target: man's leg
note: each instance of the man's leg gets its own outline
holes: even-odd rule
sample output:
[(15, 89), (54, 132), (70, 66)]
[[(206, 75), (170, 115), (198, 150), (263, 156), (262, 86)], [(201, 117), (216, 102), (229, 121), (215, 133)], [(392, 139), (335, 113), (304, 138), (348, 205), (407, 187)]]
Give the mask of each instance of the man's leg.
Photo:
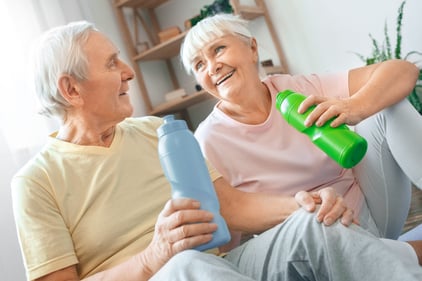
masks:
[(345, 227), (338, 222), (329, 227), (317, 222), (315, 216), (301, 209), (296, 212), (283, 223), (247, 242), (229, 253), (225, 259), (231, 262), (242, 272), (255, 280), (273, 281), (278, 280), (340, 280), (344, 281), (351, 280), (422, 280), (422, 270), (415, 261), (413, 266), (405, 265), (402, 260), (397, 258), (394, 251), (379, 239), (375, 237), (356, 225)]

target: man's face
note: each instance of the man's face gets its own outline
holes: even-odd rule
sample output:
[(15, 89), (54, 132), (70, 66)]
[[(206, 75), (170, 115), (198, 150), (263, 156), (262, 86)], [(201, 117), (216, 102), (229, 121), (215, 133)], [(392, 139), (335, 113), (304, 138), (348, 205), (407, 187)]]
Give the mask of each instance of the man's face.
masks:
[(119, 51), (109, 39), (101, 33), (93, 31), (84, 47), (88, 62), (88, 70), (87, 79), (78, 83), (79, 92), (83, 100), (82, 113), (84, 117), (92, 121), (105, 122), (119, 122), (125, 118), (131, 116), (133, 109), (127, 92), (129, 89), (128, 81), (132, 79), (134, 75), (133, 70), (124, 62), (119, 57)]

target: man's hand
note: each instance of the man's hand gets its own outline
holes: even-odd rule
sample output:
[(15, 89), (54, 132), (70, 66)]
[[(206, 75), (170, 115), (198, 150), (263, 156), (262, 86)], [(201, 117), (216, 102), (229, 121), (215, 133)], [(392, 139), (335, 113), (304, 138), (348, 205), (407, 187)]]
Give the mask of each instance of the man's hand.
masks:
[(152, 241), (146, 250), (144, 257), (146, 260), (146, 265), (153, 274), (161, 268), (171, 257), (184, 250), (193, 248), (211, 241), (212, 237), (212, 233), (216, 231), (217, 227), (216, 223), (211, 223), (213, 217), (212, 213), (204, 210), (200, 210), (200, 203), (195, 200), (183, 198), (169, 200), (159, 215), (155, 227), (154, 235)]
[(353, 222), (357, 223), (354, 218), (354, 211), (347, 207), (342, 197), (338, 195), (336, 191), (332, 187), (328, 187), (317, 191), (311, 192), (301, 191), (295, 194), (295, 200), (301, 207), (310, 212), (315, 212), (317, 205), (321, 205), (316, 215), (316, 217), (319, 222), (323, 222), (326, 226), (333, 224), (336, 220), (340, 219), (341, 223), (346, 226), (350, 226)]

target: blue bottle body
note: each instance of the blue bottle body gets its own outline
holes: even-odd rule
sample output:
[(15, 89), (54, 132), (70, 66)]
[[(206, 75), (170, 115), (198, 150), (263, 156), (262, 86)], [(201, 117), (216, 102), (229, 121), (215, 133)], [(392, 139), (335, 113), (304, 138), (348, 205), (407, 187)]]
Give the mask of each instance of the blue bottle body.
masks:
[(196, 247), (197, 250), (202, 251), (223, 245), (230, 241), (230, 234), (228, 228), (224, 219), (219, 212), (220, 205), (203, 156), (198, 143), (192, 133), (188, 128), (184, 120), (175, 120), (172, 115), (164, 116), (164, 123), (157, 131), (159, 138), (158, 150), (161, 164), (165, 175), (172, 186), (172, 198), (191, 198), (201, 202), (201, 209), (209, 211), (214, 214), (214, 218), (213, 222), (218, 225), (217, 231), (213, 233), (213, 238), (210, 242)]

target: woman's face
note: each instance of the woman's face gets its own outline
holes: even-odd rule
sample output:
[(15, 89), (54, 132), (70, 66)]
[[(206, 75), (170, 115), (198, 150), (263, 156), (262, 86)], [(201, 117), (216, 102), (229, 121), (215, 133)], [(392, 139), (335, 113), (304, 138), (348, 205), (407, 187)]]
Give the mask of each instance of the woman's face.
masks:
[(88, 61), (88, 73), (87, 78), (83, 81), (78, 82), (78, 89), (83, 101), (82, 110), (84, 117), (92, 121), (107, 122), (116, 123), (121, 121), (125, 118), (131, 116), (133, 109), (127, 92), (129, 89), (128, 81), (134, 77), (134, 72), (128, 65), (119, 58), (119, 51), (109, 39), (100, 32), (92, 32), (84, 48)]
[(258, 69), (256, 64), (258, 59), (257, 48), (255, 39), (243, 38), (232, 35), (226, 35), (209, 43), (204, 46), (193, 60), (192, 67), (193, 72), (197, 81), (207, 92), (220, 99), (233, 101), (237, 93), (241, 93), (251, 81), (259, 81)]

